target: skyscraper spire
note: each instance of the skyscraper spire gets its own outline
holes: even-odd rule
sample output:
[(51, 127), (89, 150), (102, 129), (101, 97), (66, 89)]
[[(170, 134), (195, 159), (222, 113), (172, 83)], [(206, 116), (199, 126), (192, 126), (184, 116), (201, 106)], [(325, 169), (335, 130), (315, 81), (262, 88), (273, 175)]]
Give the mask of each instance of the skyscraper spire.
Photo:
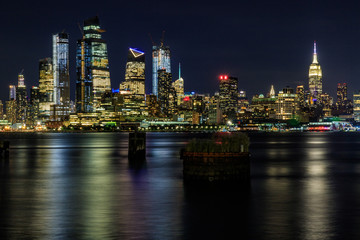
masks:
[(316, 41), (314, 41), (314, 46), (313, 59), (313, 63), (318, 63), (317, 56), (316, 45)]
[(274, 87), (275, 86), (271, 85), (270, 94), (269, 92), (270, 97), (275, 97), (275, 92)]
[(24, 81), (24, 77), (23, 73), (24, 69), (22, 69), (22, 70), (18, 75), (18, 86), (22, 86), (21, 87), (25, 86)]
[(181, 63), (179, 63), (179, 80), (181, 77)]
[(309, 71), (309, 88), (311, 95), (314, 98), (312, 99), (317, 99), (318, 97), (318, 95), (322, 94), (322, 72), (320, 64), (318, 63), (316, 47), (316, 43), (314, 40), (314, 48), (313, 57), (313, 61), (310, 66)]

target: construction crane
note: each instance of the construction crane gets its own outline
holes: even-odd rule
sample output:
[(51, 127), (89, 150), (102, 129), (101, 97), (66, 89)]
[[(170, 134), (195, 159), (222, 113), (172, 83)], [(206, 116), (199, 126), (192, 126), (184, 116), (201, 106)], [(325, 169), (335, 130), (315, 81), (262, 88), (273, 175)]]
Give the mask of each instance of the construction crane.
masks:
[(152, 37), (150, 33), (148, 33), (151, 41), (152, 42), (152, 46), (155, 46), (155, 42), (154, 42)]
[(161, 39), (160, 44), (161, 47), (163, 47), (164, 40), (165, 34), (165, 30), (163, 30)]
[(84, 35), (83, 29), (82, 29), (80, 24), (78, 21), (78, 26), (80, 31), (82, 35), (83, 40), (85, 36)]

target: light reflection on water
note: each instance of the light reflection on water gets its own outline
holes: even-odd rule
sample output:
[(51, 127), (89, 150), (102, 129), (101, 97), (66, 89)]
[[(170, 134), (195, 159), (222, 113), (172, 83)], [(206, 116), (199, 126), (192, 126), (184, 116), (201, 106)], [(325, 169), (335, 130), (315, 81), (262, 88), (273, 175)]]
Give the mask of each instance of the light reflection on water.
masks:
[(195, 134), (153, 133), (147, 135), (147, 152), (146, 161), (139, 165), (131, 165), (127, 159), (128, 134), (124, 133), (97, 133), (93, 134), (46, 134), (35, 137), (10, 139), (12, 148), (9, 161), (1, 160), (0, 169), (0, 239), (122, 239), (229, 239), (233, 237), (253, 239), (360, 239), (360, 230), (355, 230), (360, 223), (360, 191), (358, 187), (360, 183), (360, 134), (303, 133), (299, 134), (251, 134), (252, 174), (251, 191), (246, 191), (240, 187), (229, 190), (185, 187), (182, 180), (182, 163), (179, 157), (179, 151)]

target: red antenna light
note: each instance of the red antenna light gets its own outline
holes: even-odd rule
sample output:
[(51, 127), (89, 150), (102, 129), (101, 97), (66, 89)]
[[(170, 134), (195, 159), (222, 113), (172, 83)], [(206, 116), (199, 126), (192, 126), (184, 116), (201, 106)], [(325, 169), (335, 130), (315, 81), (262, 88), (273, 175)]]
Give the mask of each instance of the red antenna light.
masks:
[(224, 79), (227, 80), (228, 78), (227, 74), (226, 76), (225, 74)]
[(220, 77), (221, 81), (223, 78), (222, 74)]

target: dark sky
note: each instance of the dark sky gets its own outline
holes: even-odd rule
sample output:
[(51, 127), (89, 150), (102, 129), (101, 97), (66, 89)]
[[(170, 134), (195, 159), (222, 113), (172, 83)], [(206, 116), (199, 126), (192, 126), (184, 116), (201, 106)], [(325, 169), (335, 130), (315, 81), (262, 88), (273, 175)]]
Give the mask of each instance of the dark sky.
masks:
[(360, 88), (360, 13), (360, 3), (345, 1), (232, 1), (223, 0), (212, 3), (208, 1), (104, 1), (9, 1), (1, 6), (0, 13), (1, 30), (0, 47), (0, 68), (1, 76), (0, 99), (8, 100), (8, 84), (17, 84), (17, 75), (23, 68), (26, 86), (38, 85), (38, 59), (52, 56), (52, 34), (63, 31), (70, 33), (70, 56), (71, 98), (74, 99), (76, 77), (75, 72), (75, 50), (76, 42), (81, 36), (77, 23), (96, 15), (100, 17), (100, 26), (108, 31), (102, 35), (108, 43), (109, 58), (112, 87), (116, 89), (123, 80), (128, 47), (138, 48), (146, 52), (146, 92), (151, 93), (151, 42), (148, 34), (151, 33), (155, 42), (160, 41), (162, 31), (165, 30), (165, 44), (170, 46), (172, 55), (172, 70), (174, 79), (178, 78), (178, 62), (182, 64), (182, 76), (185, 81), (185, 91), (193, 91), (213, 94), (218, 88), (218, 75), (225, 73), (239, 78), (239, 89), (247, 90), (248, 96), (258, 93), (267, 93), (270, 89), (270, 85), (274, 84), (276, 92), (287, 86), (295, 87), (299, 84), (307, 84), (308, 67), (312, 60), (312, 49), (314, 39), (318, 44), (319, 61), (323, 70), (323, 89), (335, 97), (337, 82), (348, 82), (349, 94)]

